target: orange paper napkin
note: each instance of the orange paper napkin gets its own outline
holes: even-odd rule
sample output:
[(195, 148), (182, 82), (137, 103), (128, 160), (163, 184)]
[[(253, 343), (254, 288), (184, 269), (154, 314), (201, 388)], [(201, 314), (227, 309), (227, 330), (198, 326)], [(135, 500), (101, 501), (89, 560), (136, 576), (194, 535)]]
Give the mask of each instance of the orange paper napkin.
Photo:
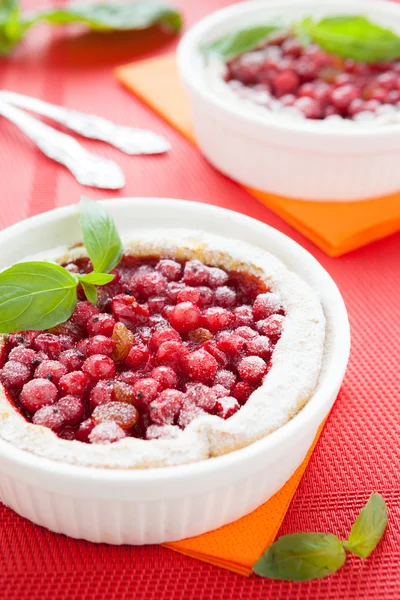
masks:
[(266, 548), (273, 543), (315, 447), (323, 428), (324, 423), (319, 429), (314, 441), (303, 462), (282, 488), (266, 503), (248, 515), (230, 524), (205, 534), (177, 542), (164, 544), (168, 548), (246, 576), (250, 575), (252, 571), (252, 566), (262, 554)]
[[(246, 188), (250, 193), (311, 240), (331, 256), (338, 256), (400, 230), (400, 193), (375, 199), (355, 202), (308, 202), (285, 198)], [(189, 104), (179, 80), (174, 55), (165, 55), (118, 68), (116, 72), (117, 77), (126, 87), (137, 95), (188, 139), (195, 143)]]

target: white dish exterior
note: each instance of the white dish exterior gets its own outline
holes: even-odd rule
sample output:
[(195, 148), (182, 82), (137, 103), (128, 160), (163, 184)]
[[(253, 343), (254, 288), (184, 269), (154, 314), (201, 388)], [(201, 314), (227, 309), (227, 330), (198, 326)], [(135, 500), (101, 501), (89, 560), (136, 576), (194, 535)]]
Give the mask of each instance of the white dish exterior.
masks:
[[(242, 449), (224, 456), (188, 465), (156, 469), (130, 471), (81, 467), (53, 461), (19, 450), (8, 442), (0, 441), (0, 500), (23, 516), (54, 531), (96, 542), (140, 544), (165, 542), (197, 535), (231, 522), (252, 511), (279, 490), (300, 464), (312, 443), (318, 428), (330, 410), (341, 384), (348, 360), (350, 339), (347, 315), (340, 293), (329, 276), (314, 258), (286, 236), (259, 222), (230, 211), (192, 202), (145, 198), (112, 200), (103, 203), (115, 220), (122, 235), (133, 230), (162, 226), (190, 228), (194, 222), (197, 228), (256, 245), (274, 254), (311, 285), (321, 298), (328, 324), (328, 340), (320, 382), (313, 397), (295, 418), (269, 436)], [(28, 255), (50, 251), (60, 245), (66, 245), (80, 238), (77, 207), (66, 207), (25, 221), (3, 232), (0, 237), (0, 269)]]
[(400, 7), (393, 2), (369, 0), (327, 0), (323, 2), (296, 0), (260, 0), (232, 5), (204, 18), (185, 34), (178, 49), (178, 67), (190, 100), (197, 141), (203, 153), (214, 166), (240, 183), (261, 191), (301, 200), (338, 201), (362, 200), (394, 193), (400, 191), (400, 174), (397, 165), (400, 155), (400, 123), (380, 125), (366, 124), (344, 127), (306, 119), (287, 119), (270, 111), (251, 110), (241, 101), (235, 101), (212, 88), (200, 49), (203, 45), (231, 31), (276, 20), (291, 22), (308, 15), (318, 18), (334, 14), (364, 14), (376, 22), (400, 33)]

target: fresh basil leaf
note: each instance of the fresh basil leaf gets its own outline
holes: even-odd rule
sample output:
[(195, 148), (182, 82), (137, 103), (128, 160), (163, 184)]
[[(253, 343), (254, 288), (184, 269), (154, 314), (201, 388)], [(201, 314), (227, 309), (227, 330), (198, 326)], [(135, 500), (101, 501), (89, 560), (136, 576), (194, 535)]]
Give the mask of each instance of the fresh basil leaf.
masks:
[(25, 30), (20, 20), (20, 12), (17, 0), (0, 0), (0, 54), (8, 54), (12, 49), (22, 38)]
[(95, 285), (86, 282), (81, 280), (80, 282), (87, 298), (91, 304), (96, 305), (98, 297), (97, 290), (95, 286)]
[(71, 316), (77, 301), (77, 279), (65, 269), (55, 264), (43, 262), (27, 262), (18, 264), (0, 273), (0, 333), (8, 333), (26, 330), (45, 330), (64, 322)]
[(346, 554), (341, 542), (335, 535), (320, 533), (296, 533), (283, 536), (270, 546), (253, 567), (253, 571), (258, 575), (272, 579), (294, 581), (302, 581), (322, 578), (338, 570), (344, 563), (346, 559)]
[(146, 0), (124, 4), (105, 3), (97, 4), (72, 4), (65, 7), (58, 7), (46, 8), (27, 15), (26, 19), (32, 23), (43, 20), (55, 24), (81, 23), (95, 30), (105, 31), (114, 30), (136, 30), (145, 29), (157, 24), (165, 27), (175, 32), (179, 31), (182, 25), (181, 15), (176, 11), (161, 3)]
[(308, 17), (301, 22), (302, 29), (307, 31), (314, 42), (330, 53), (345, 58), (361, 62), (372, 63), (391, 60), (400, 57), (400, 37), (392, 31), (371, 22), (364, 16), (348, 15), (325, 18), (318, 22)]
[(120, 262), (123, 252), (123, 248), (122, 243), (113, 220), (104, 208), (98, 202), (82, 196), (80, 204), (80, 217), (81, 225), (85, 247), (92, 262), (95, 272), (100, 273), (108, 273)]
[(303, 46), (303, 47), (307, 47), (312, 43), (312, 39), (310, 33), (310, 27), (313, 23), (311, 17), (307, 17), (301, 21), (294, 24), (293, 28), (293, 32), (296, 37), (298, 37)]
[(278, 25), (261, 25), (230, 33), (202, 47), (203, 54), (215, 54), (225, 61), (227, 61), (243, 53), (254, 49), (267, 39), (270, 35), (283, 29), (283, 27)]
[(78, 275), (78, 280), (79, 278), (80, 283), (86, 283), (94, 285), (105, 285), (113, 281), (115, 276), (110, 274), (93, 272), (83, 275)]
[(382, 496), (377, 493), (372, 493), (367, 503), (361, 511), (357, 519), (353, 525), (348, 539), (344, 544), (345, 548), (351, 552), (362, 558), (367, 558), (375, 548), (381, 539), (387, 526), (388, 517), (387, 506)]

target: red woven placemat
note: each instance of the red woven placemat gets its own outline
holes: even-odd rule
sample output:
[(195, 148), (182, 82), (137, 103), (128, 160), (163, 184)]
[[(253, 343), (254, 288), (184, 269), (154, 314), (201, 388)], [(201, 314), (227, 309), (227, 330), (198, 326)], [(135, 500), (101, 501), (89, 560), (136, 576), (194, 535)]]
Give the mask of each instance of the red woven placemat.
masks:
[[(164, 598), (171, 600), (296, 600), (354, 599), (359, 600), (397, 600), (400, 596), (400, 485), (399, 419), (400, 389), (398, 362), (400, 342), (400, 233), (339, 259), (330, 259), (241, 189), (211, 168), (195, 149), (120, 87), (113, 79), (112, 68), (139, 56), (128, 37), (69, 37), (40, 28), (29, 37), (29, 42), (16, 53), (11, 61), (0, 61), (0, 88), (9, 88), (64, 104), (155, 129), (169, 137), (174, 148), (168, 157), (130, 158), (99, 143), (91, 142), (87, 146), (117, 160), (127, 174), (127, 184), (120, 196), (134, 195), (183, 197), (233, 208), (275, 226), (301, 243), (321, 261), (340, 286), (349, 310), (353, 337), (353, 351), (345, 383), (286, 518), (281, 534), (301, 530), (328, 530), (344, 536), (357, 512), (373, 489), (382, 493), (390, 508), (389, 528), (381, 545), (368, 561), (351, 559), (339, 573), (325, 580), (301, 584), (289, 584), (242, 577), (179, 555), (159, 547), (111, 547), (72, 540), (45, 531), (23, 520), (4, 507), (0, 507), (0, 600), (154, 600)], [(4, 227), (35, 213), (75, 202), (83, 190), (65, 171), (40, 155), (19, 132), (2, 120), (0, 130), (0, 227)], [(225, 3), (217, 0), (180, 0), (189, 23)], [(151, 44), (142, 36), (140, 45), (147, 44), (143, 57), (152, 55)], [(92, 197), (111, 197), (118, 194), (89, 191)]]

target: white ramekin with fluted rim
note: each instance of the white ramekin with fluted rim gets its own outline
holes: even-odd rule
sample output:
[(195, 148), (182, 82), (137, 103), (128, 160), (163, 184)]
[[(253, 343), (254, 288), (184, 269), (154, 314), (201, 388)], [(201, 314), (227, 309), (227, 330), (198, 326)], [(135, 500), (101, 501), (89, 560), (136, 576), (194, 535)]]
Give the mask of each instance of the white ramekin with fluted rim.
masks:
[(202, 45), (238, 29), (282, 19), (289, 24), (307, 15), (317, 18), (337, 14), (366, 14), (371, 20), (400, 32), (400, 6), (394, 2), (370, 0), (259, 0), (231, 5), (205, 17), (185, 34), (178, 48), (178, 67), (190, 101), (196, 137), (201, 150), (215, 167), (238, 182), (259, 190), (295, 199), (338, 201), (359, 200), (396, 193), (400, 190), (400, 124), (352, 124), (347, 128), (328, 126), (322, 121), (286, 119), (267, 110), (261, 116), (259, 110), (252, 111), (240, 101), (234, 102), (217, 92), (210, 84), (200, 49)]
[[(107, 200), (104, 205), (116, 221), (119, 231), (124, 235), (134, 230), (155, 227), (170, 227), (195, 228), (253, 244), (273, 253), (311, 285), (321, 298), (327, 321), (327, 341), (321, 378), (315, 393), (308, 403), (290, 422), (267, 437), (247, 447), (223, 456), (183, 466), (133, 471), (81, 467), (49, 460), (18, 449), (0, 438), (0, 500), (24, 517), (53, 531), (95, 542), (118, 544), (142, 544), (167, 542), (197, 535), (231, 522), (254, 510), (278, 491), (300, 465), (312, 443), (318, 429), (333, 405), (343, 379), (349, 355), (350, 335), (347, 314), (340, 292), (326, 271), (307, 251), (283, 234), (260, 222), (237, 213), (203, 204), (178, 200), (149, 198)], [(78, 208), (74, 206), (51, 211), (22, 222), (0, 233), (0, 270), (27, 256), (70, 244), (80, 239)]]

